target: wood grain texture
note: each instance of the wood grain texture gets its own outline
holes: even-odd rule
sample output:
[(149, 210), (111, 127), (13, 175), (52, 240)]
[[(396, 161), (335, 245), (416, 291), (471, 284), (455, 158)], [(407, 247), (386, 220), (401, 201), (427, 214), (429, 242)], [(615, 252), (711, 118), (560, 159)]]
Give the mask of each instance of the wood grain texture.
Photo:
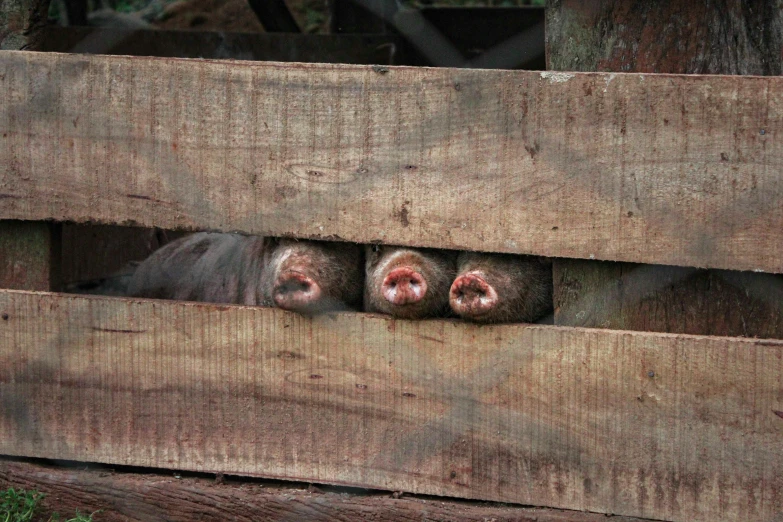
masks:
[[(188, 522), (193, 520), (222, 522), (229, 519), (234, 522), (269, 521), (302, 521), (347, 522), (371, 520), (377, 522), (606, 522), (606, 515), (550, 509), (521, 507), (405, 495), (396, 499), (388, 492), (353, 490), (343, 488), (311, 487), (301, 484), (265, 481), (251, 481), (237, 477), (206, 478), (177, 474), (179, 478), (153, 471), (128, 473), (119, 472), (99, 466), (57, 467), (0, 459), (0, 489), (11, 487), (33, 489), (45, 494), (40, 515), (50, 515), (54, 510), (62, 514), (101, 511), (95, 518), (101, 522), (114, 522), (162, 520)], [(641, 518), (613, 517), (611, 522), (642, 522)]]
[(559, 259), (553, 264), (554, 288), (555, 324), (561, 325), (692, 334), (773, 338), (783, 339), (783, 276), (778, 275), (719, 270), (702, 270), (680, 267)]
[(779, 204), (783, 188), (779, 171), (783, 150), (783, 78), (758, 78), (539, 73), (529, 72), (226, 62), (5, 52), (0, 61), (0, 217), (83, 221), (177, 228), (239, 230), (252, 233), (481, 250), (776, 272), (783, 272), (783, 206)]
[(449, 321), (408, 322), (361, 314), (337, 314), (311, 319), (274, 309), (68, 296), (0, 291), (0, 454), (249, 475), (527, 504), (671, 520), (776, 520), (783, 516), (783, 451), (783, 342), (519, 325), (484, 327)]
[(778, 75), (783, 72), (783, 3), (779, 0), (707, 0), (696, 2), (684, 2), (676, 0), (661, 0), (654, 2), (643, 0), (549, 0), (547, 4), (547, 68), (555, 70), (699, 74)]
[(59, 290), (62, 284), (60, 267), (61, 253), (61, 226), (56, 224), (35, 222), (7, 221), (0, 220), (0, 288), (23, 290), (36, 290), (40, 291)]

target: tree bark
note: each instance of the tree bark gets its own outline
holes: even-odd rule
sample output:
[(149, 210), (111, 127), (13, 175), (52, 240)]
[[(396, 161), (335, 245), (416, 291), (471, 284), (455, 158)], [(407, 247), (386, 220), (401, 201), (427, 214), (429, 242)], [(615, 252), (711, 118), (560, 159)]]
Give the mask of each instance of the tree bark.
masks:
[(779, 0), (704, 0), (699, 2), (627, 0), (550, 0), (547, 11), (547, 68), (555, 70), (667, 73), (690, 74), (781, 75), (781, 48), (783, 44), (783, 3)]

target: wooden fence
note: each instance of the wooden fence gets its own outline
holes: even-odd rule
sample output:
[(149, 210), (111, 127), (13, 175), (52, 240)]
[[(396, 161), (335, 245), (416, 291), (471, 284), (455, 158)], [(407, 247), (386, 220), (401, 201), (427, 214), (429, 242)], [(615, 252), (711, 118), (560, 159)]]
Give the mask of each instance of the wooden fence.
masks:
[[(174, 229), (208, 229), (313, 238), (781, 273), (783, 269), (783, 140), (783, 78), (497, 71), (91, 56), (3, 51), (0, 55), (0, 219), (136, 225)], [(531, 325), (478, 326), (450, 320), (412, 322), (347, 312), (311, 318), (273, 309), (0, 290), (0, 454), (295, 480), (671, 520), (782, 520), (783, 509), (783, 341)], [(0, 256), (4, 269), (46, 284), (48, 273), (28, 272), (25, 263), (46, 255), (23, 242)]]

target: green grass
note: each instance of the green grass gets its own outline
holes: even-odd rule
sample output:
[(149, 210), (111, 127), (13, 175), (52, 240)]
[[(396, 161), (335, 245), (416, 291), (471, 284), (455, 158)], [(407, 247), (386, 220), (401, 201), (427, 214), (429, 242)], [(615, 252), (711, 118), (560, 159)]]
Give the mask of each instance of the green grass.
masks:
[[(27, 491), (23, 489), (19, 489), (9, 488), (8, 490), (0, 491), (0, 522), (30, 522), (34, 520), (45, 520), (36, 516), (36, 512), (40, 501), (44, 498), (44, 494), (34, 491)], [(70, 518), (63, 518), (58, 513), (54, 513), (50, 518), (46, 519), (49, 522), (94, 522), (93, 517), (94, 513), (88, 515), (80, 514), (77, 510), (74, 516)]]

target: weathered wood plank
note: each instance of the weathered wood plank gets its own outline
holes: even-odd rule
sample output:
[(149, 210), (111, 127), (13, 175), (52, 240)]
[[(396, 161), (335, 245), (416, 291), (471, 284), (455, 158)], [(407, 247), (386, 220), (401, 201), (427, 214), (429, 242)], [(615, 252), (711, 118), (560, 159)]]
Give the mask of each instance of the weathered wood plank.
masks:
[[(518, 522), (606, 522), (606, 515), (549, 509), (521, 507), (410, 496), (398, 498), (383, 492), (312, 487), (293, 483), (243, 480), (237, 477), (223, 477), (218, 480), (182, 474), (180, 478), (153, 472), (118, 473), (100, 466), (91, 466), (89, 471), (82, 466), (64, 467), (45, 466), (0, 458), (0, 489), (11, 487), (33, 489), (45, 494), (40, 515), (49, 515), (54, 511), (64, 513), (101, 511), (95, 518), (101, 522), (165, 520), (170, 521), (211, 521), (222, 522), (229, 519), (235, 522), (266, 520), (283, 521), (311, 520), (348, 522), (372, 520), (378, 522), (471, 522), (475, 521)], [(614, 517), (611, 522), (643, 522), (639, 518)]]
[(42, 31), (33, 50), (44, 52), (65, 52), (98, 54), (190, 58), (310, 62), (391, 65), (397, 63), (405, 63), (406, 57), (397, 44), (398, 38), (392, 35), (325, 35), (233, 33), (197, 31), (169, 31), (107, 28), (67, 27), (51, 26)]
[(484, 327), (449, 321), (407, 322), (360, 314), (338, 314), (311, 319), (274, 309), (55, 295), (0, 291), (0, 454), (251, 475), (481, 499), (672, 520), (772, 520), (783, 515), (783, 451), (783, 342), (519, 325)]
[(10, 289), (47, 291), (60, 289), (62, 283), (60, 273), (61, 239), (61, 227), (55, 224), (35, 222), (7, 221), (0, 220), (0, 288)]
[(783, 78), (755, 78), (543, 73), (444, 69), (382, 69), (358, 66), (265, 64), (6, 52), (0, 58), (0, 217), (127, 223), (164, 228), (216, 228), (264, 234), (325, 237), (415, 245), (779, 272), (783, 271), (783, 179), (779, 174), (783, 145)]

